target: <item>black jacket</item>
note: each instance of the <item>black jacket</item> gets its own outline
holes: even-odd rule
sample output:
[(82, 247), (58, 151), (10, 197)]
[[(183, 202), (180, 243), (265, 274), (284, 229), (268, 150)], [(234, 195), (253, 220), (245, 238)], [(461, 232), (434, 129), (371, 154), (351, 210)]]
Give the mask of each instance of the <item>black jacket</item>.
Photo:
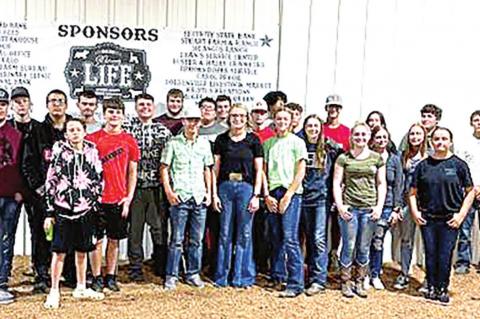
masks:
[[(23, 157), (21, 170), (28, 188), (34, 191), (44, 186), (48, 167), (51, 160), (53, 144), (57, 141), (64, 140), (65, 126), (63, 130), (54, 129), (51, 117), (47, 114), (44, 121), (38, 125), (34, 126), (30, 135), (25, 138)], [(68, 114), (67, 119), (71, 117)]]

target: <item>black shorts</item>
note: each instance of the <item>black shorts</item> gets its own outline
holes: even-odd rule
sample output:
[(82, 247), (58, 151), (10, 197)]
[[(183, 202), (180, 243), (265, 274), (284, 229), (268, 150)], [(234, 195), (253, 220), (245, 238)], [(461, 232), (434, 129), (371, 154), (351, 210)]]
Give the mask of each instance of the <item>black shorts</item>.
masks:
[(51, 250), (57, 253), (69, 253), (74, 251), (83, 252), (89, 252), (94, 250), (93, 242), (95, 231), (95, 227), (93, 218), (94, 214), (89, 212), (77, 219), (72, 220), (67, 218), (56, 215), (55, 220)]
[(97, 218), (95, 234), (97, 239), (102, 239), (106, 234), (107, 238), (119, 240), (123, 239), (128, 237), (128, 219), (121, 216), (121, 214), (124, 206), (116, 204), (100, 204), (100, 209), (97, 213)]

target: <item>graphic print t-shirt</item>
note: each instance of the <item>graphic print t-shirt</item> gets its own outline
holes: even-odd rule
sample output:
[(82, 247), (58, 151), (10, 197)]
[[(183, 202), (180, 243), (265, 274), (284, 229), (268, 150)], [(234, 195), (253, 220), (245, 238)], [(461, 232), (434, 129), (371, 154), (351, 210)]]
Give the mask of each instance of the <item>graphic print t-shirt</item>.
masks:
[(96, 144), (102, 164), (104, 173), (104, 181), (105, 185), (102, 197), (102, 203), (109, 203), (111, 204), (120, 202), (127, 194), (127, 175), (129, 162), (132, 161), (138, 162), (140, 158), (140, 152), (136, 141), (133, 136), (123, 131), (118, 134), (109, 134), (102, 129), (94, 133), (87, 136), (86, 139)]

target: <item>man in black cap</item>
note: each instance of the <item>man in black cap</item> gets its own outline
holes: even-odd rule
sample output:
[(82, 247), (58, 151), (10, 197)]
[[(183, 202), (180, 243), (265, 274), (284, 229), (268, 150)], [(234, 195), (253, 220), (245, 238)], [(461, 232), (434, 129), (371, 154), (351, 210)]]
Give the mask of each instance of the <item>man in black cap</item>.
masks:
[(33, 248), (32, 253), (32, 259), (36, 274), (34, 292), (39, 293), (46, 293), (49, 286), (48, 270), (51, 256), (50, 251), (50, 243), (46, 240), (43, 225), (46, 214), (45, 206), (42, 198), (44, 194), (46, 174), (51, 158), (53, 145), (56, 141), (64, 139), (65, 129), (65, 122), (70, 116), (66, 115), (67, 105), (67, 96), (62, 90), (53, 90), (47, 94), (46, 101), (48, 113), (45, 117), (45, 120), (33, 129), (29, 137), (25, 140), (22, 164), (22, 172), (28, 187), (32, 194), (34, 203), (30, 224)]

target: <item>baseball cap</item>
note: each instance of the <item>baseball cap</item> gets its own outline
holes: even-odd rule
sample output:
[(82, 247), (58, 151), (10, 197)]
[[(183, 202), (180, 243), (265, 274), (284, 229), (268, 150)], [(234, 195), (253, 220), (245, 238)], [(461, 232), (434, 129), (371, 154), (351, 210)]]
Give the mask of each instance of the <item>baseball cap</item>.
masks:
[(8, 104), (9, 100), (9, 96), (7, 91), (3, 89), (0, 88), (0, 102), (7, 102)]
[(182, 119), (183, 118), (196, 118), (200, 119), (201, 117), (201, 113), (200, 109), (193, 104), (188, 102), (184, 102)]
[(326, 99), (325, 106), (333, 105), (337, 105), (342, 106), (342, 100), (340, 96), (336, 94), (331, 94), (333, 95), (329, 95)]
[(12, 90), (11, 95), (11, 99), (13, 99), (17, 97), (26, 97), (30, 98), (30, 95), (28, 90), (24, 87), (16, 87)]
[(262, 99), (258, 99), (260, 100), (256, 100), (252, 105), (251, 109), (252, 113), (254, 111), (262, 110), (268, 112), (268, 108), (267, 103)]

